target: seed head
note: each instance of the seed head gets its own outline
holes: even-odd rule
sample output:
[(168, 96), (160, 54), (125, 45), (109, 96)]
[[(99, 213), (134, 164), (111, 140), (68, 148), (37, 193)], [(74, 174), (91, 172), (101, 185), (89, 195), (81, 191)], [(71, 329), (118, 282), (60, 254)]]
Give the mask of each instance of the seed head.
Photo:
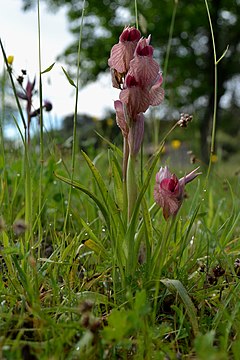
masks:
[(185, 113), (181, 113), (180, 116), (180, 120), (179, 118), (178, 125), (181, 127), (185, 127), (183, 128), (187, 127), (188, 123), (191, 122), (193, 117), (191, 117), (193, 116)]

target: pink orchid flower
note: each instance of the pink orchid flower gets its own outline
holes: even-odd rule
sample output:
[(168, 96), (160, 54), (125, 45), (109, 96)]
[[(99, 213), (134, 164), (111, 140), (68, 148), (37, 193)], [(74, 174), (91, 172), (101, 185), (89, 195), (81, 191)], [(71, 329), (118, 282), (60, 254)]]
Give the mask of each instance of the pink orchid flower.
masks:
[(182, 204), (184, 196), (184, 188), (186, 184), (190, 182), (202, 173), (196, 171), (200, 168), (197, 168), (179, 180), (178, 179), (175, 174), (171, 174), (167, 166), (163, 168), (161, 167), (159, 171), (156, 175), (156, 181), (154, 189), (154, 198), (156, 202), (159, 206), (163, 208), (163, 215), (166, 221), (170, 216), (175, 216), (179, 210)]
[(120, 92), (120, 96), (119, 97), (122, 102), (122, 103), (126, 105), (127, 113), (129, 119), (128, 122), (130, 122), (136, 118), (137, 114), (145, 112), (148, 109), (149, 105), (149, 93), (147, 90), (140, 87), (139, 84), (133, 76), (129, 74), (127, 74), (125, 81), (125, 88)]
[(135, 155), (139, 152), (143, 138), (144, 134), (144, 118), (143, 114), (138, 114), (136, 117), (136, 121), (134, 121), (131, 125), (131, 127), (128, 127), (128, 126), (125, 119), (124, 108), (122, 103), (119, 99), (114, 102), (114, 105), (116, 113), (116, 120), (117, 124), (121, 130), (122, 132), (123, 138), (124, 136), (128, 140), (131, 154)]
[(110, 57), (108, 61), (108, 64), (111, 69), (113, 69), (113, 87), (119, 87), (114, 81), (115, 77), (121, 77), (121, 74), (126, 74), (129, 69), (130, 63), (133, 57), (135, 49), (139, 40), (141, 36), (140, 31), (133, 27), (127, 26), (123, 31), (119, 38), (119, 43), (114, 45), (111, 51)]
[(164, 98), (164, 91), (161, 87), (163, 80), (158, 63), (153, 58), (153, 47), (149, 44), (150, 40), (150, 36), (146, 39), (142, 38), (139, 40), (134, 53), (134, 57), (131, 61), (129, 70), (126, 76), (123, 89), (120, 94), (120, 99), (126, 106), (130, 119), (134, 119), (139, 113), (143, 113), (148, 109), (150, 105), (155, 106), (160, 105)]
[(154, 48), (150, 45), (149, 45), (151, 37), (149, 36), (147, 39), (143, 38), (140, 39), (137, 45), (134, 53), (134, 57), (130, 63), (130, 72), (135, 78), (141, 87), (147, 88), (151, 88), (156, 81), (159, 76), (160, 70), (159, 64), (153, 58), (153, 54)]
[(140, 32), (133, 27), (126, 27), (123, 31), (119, 38), (119, 43), (113, 46), (108, 63), (111, 69), (112, 77), (112, 83), (114, 87), (121, 89), (119, 100), (114, 102), (116, 113), (116, 120), (118, 125), (121, 129), (123, 135), (129, 146), (130, 154), (136, 154), (139, 150), (143, 139), (144, 129), (144, 114), (150, 106), (157, 106), (163, 101), (164, 95), (164, 91), (161, 87), (163, 80), (158, 63), (153, 58), (153, 48), (150, 44), (151, 37), (145, 38), (141, 38)]
[(137, 81), (134, 76), (128, 73), (125, 80), (125, 84), (124, 89), (120, 92), (120, 100), (125, 104), (128, 111), (128, 115), (130, 119), (135, 119), (137, 114), (146, 112), (150, 105), (155, 106), (160, 105), (164, 98), (164, 91), (161, 87), (162, 81), (162, 77), (159, 73), (158, 79), (157, 77), (156, 82), (149, 90), (146, 86), (145, 88), (140, 86), (140, 82)]
[(114, 100), (114, 106), (116, 113), (116, 120), (117, 124), (121, 130), (122, 132), (123, 137), (127, 138), (128, 137), (129, 129), (125, 118), (123, 105), (121, 101), (120, 100), (116, 100), (115, 102)]

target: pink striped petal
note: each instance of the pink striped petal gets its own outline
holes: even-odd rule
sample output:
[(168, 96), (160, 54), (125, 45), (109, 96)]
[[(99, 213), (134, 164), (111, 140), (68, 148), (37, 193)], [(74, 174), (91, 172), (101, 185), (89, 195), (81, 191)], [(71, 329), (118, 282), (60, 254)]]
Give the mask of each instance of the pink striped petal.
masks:
[(134, 120), (138, 114), (144, 112), (148, 109), (149, 105), (149, 96), (148, 92), (144, 90), (137, 86), (134, 86), (130, 88), (123, 89), (120, 94), (120, 100), (126, 105), (128, 112), (130, 118)]
[(133, 75), (141, 87), (148, 88), (152, 87), (152, 86), (155, 82), (158, 76), (160, 69), (158, 63), (151, 57), (145, 56), (147, 57), (141, 56), (136, 56), (131, 60), (130, 64), (130, 68), (129, 72)]
[(137, 154), (139, 151), (143, 140), (144, 132), (144, 116), (142, 113), (137, 115), (136, 120), (132, 122), (132, 126), (129, 129), (129, 133), (128, 140), (129, 144), (130, 152), (132, 155), (137, 155)]
[(114, 100), (114, 107), (116, 111), (116, 120), (117, 124), (121, 130), (124, 137), (128, 138), (128, 130), (129, 132), (128, 126), (125, 119), (123, 105), (121, 101), (120, 100), (116, 100), (115, 102)]
[(161, 104), (164, 99), (164, 91), (161, 87), (162, 81), (162, 77), (159, 77), (158, 81), (153, 85), (149, 92), (149, 99), (150, 105), (155, 106), (157, 106)]

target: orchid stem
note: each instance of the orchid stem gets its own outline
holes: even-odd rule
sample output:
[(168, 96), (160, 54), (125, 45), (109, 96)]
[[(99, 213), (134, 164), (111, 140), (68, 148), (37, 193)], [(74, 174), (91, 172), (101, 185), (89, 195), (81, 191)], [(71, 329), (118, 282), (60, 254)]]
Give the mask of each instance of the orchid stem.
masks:
[(137, 189), (136, 176), (135, 172), (136, 158), (135, 156), (130, 154), (129, 157), (128, 161), (127, 174), (127, 187), (128, 207), (128, 218), (129, 222), (130, 222), (134, 207), (137, 197)]
[(127, 170), (128, 164), (129, 150), (128, 139), (124, 137), (123, 150), (123, 200), (124, 220), (127, 224), (127, 210), (128, 206), (127, 189)]
[(139, 27), (138, 22), (138, 11), (137, 4), (137, 0), (135, 0), (135, 15), (136, 29), (140, 28)]

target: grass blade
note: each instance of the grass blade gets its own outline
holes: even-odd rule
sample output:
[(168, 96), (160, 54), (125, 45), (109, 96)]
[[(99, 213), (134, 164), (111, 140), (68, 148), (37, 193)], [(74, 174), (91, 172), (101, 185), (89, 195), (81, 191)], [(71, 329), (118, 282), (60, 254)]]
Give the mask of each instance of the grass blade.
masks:
[(160, 281), (167, 287), (167, 289), (172, 293), (177, 293), (180, 297), (182, 301), (185, 306), (187, 312), (192, 326), (193, 332), (196, 337), (199, 332), (199, 330), (197, 316), (197, 312), (195, 307), (191, 299), (182, 283), (178, 280), (170, 279), (164, 279)]

